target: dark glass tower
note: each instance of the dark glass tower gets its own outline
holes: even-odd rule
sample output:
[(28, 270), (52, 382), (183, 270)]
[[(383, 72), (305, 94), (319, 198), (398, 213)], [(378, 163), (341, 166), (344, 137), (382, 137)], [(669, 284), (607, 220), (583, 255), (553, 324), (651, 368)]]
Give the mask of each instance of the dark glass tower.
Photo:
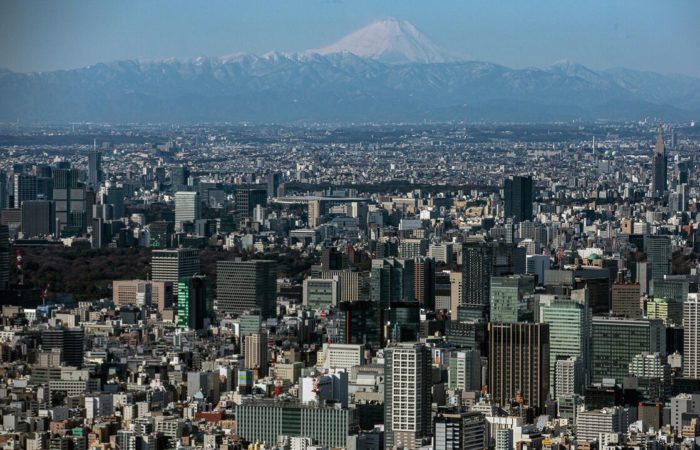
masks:
[(663, 140), (663, 131), (660, 125), (657, 132), (657, 140), (652, 161), (653, 170), (652, 189), (653, 196), (660, 197), (667, 191), (667, 157)]
[(532, 202), (534, 197), (533, 182), (532, 177), (514, 176), (505, 180), (504, 185), (505, 218), (512, 218), (515, 223), (527, 220), (531, 220), (533, 216)]

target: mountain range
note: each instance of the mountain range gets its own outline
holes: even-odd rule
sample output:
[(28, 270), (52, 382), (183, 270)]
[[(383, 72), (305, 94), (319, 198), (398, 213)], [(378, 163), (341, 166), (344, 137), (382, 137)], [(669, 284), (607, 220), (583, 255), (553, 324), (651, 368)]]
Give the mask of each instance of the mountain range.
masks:
[(466, 120), (537, 122), (578, 119), (631, 120), (652, 117), (670, 121), (700, 118), (700, 79), (681, 75), (669, 75), (625, 69), (595, 70), (566, 61), (542, 68), (514, 69), (487, 62), (471, 61), (442, 49), (408, 22), (390, 19), (374, 23), (327, 47), (294, 54), (274, 52), (260, 56), (247, 54), (179, 60), (173, 59), (158, 61), (128, 60), (99, 64), (77, 69), (29, 73), (19, 73), (0, 69), (0, 121), (45, 122), (101, 121), (118, 123), (151, 122), (410, 122)]

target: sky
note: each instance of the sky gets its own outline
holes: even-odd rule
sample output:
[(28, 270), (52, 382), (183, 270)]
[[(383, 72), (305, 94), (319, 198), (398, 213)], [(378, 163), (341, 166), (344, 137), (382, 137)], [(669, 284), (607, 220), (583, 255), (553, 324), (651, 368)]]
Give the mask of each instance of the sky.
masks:
[(296, 52), (326, 46), (347, 34), (376, 20), (391, 17), (409, 21), (445, 49), (479, 60), (497, 63), (516, 68), (532, 66), (542, 67), (565, 59), (596, 69), (618, 67), (700, 76), (700, 0), (455, 0), (451, 1), (437, 0), (196, 0), (0, 0), (0, 67), (20, 72), (77, 68), (101, 62), (137, 58), (154, 59), (220, 56), (239, 52), (261, 54), (270, 51)]

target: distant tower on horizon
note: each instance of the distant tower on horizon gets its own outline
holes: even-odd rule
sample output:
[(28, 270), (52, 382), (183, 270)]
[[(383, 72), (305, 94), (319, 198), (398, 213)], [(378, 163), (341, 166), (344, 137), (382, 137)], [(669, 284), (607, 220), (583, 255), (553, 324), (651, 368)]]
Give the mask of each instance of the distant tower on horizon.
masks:
[(95, 187), (99, 186), (100, 182), (102, 181), (102, 176), (101, 163), (102, 155), (101, 151), (97, 149), (96, 142), (96, 138), (93, 143), (93, 148), (89, 151), (88, 158), (88, 182), (90, 186)]
[(667, 191), (667, 158), (666, 151), (663, 139), (663, 127), (659, 125), (657, 135), (657, 140), (652, 161), (653, 170), (652, 189), (653, 196), (660, 197)]

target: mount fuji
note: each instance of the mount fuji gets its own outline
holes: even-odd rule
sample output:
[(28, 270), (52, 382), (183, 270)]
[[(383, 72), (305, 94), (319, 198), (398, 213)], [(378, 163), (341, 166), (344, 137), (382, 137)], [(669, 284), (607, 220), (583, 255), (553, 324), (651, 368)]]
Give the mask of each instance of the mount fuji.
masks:
[(457, 56), (446, 51), (435, 44), (415, 27), (412, 23), (391, 18), (375, 22), (348, 35), (336, 42), (326, 47), (308, 51), (324, 55), (347, 52), (361, 57), (374, 59), (382, 62), (394, 64), (413, 63), (437, 63), (454, 62), (460, 60)]
[(97, 64), (77, 69), (30, 73), (19, 73), (0, 69), (0, 122), (57, 123), (91, 121), (119, 123), (150, 122), (192, 123), (197, 122), (247, 122), (270, 123), (315, 122), (393, 122), (458, 121), (545, 122), (577, 119), (634, 120), (651, 117), (667, 120), (691, 120), (700, 117), (700, 79), (679, 75), (664, 75), (627, 69), (594, 70), (566, 60), (548, 67), (515, 69), (492, 63), (467, 60), (440, 48), (408, 22), (390, 19), (373, 23), (328, 46), (295, 54), (272, 52), (264, 55), (236, 54), (224, 57), (200, 57), (187, 60), (172, 59), (157, 61), (127, 60)]

